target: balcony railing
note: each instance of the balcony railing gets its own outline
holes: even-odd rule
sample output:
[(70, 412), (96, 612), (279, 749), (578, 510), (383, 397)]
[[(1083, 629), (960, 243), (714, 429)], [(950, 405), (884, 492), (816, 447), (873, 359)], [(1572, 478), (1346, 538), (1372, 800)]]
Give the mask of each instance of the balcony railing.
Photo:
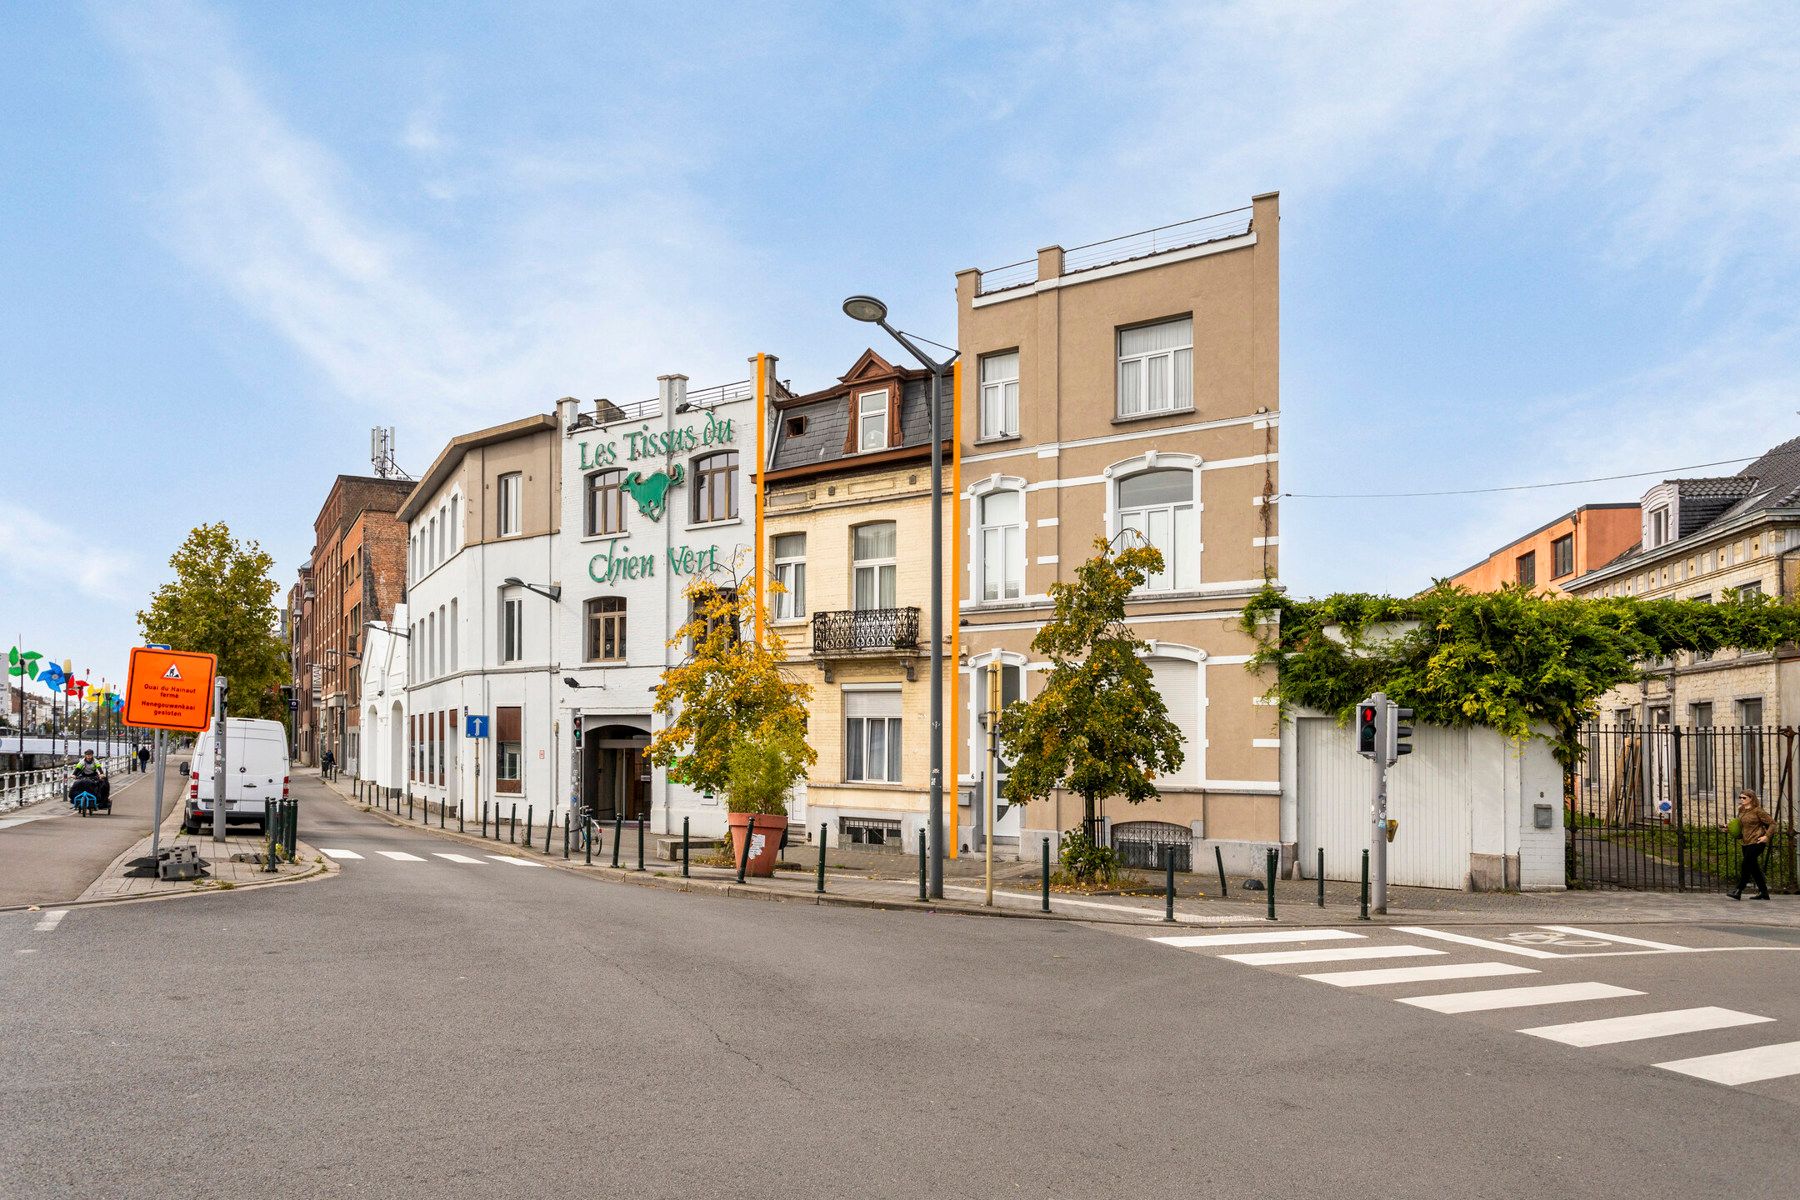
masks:
[(912, 653), (917, 651), (919, 643), (919, 610), (916, 606), (905, 608), (819, 612), (813, 615), (811, 650), (814, 657), (888, 653)]

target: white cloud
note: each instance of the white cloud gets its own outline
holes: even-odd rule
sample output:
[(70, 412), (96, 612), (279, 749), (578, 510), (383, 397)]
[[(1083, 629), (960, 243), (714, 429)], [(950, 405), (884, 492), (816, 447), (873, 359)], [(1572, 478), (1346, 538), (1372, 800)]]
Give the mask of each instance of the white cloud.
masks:
[[(290, 343), (354, 409), (401, 426), (410, 458), (426, 459), (449, 434), (548, 405), (562, 394), (597, 395), (609, 378), (649, 395), (656, 374), (678, 369), (710, 382), (709, 370), (742, 372), (739, 311), (731, 300), (752, 264), (715, 229), (674, 174), (606, 176), (607, 153), (596, 146), (580, 161), (562, 161), (560, 178), (518, 186), (518, 164), (499, 153), (485, 180), (433, 170), (420, 188), (435, 199), (452, 203), (485, 185), (482, 210), (471, 215), (501, 250), (487, 274), (419, 240), (358, 200), (362, 192), (336, 157), (292, 127), (264, 96), (223, 20), (185, 0), (107, 9), (108, 34), (141, 77), (165, 140), (171, 183), (164, 195), (169, 235), (182, 255)], [(407, 115), (400, 141), (426, 158), (441, 158), (455, 148), (430, 104)], [(600, 183), (578, 188), (565, 181), (598, 175)], [(560, 147), (556, 156), (574, 158), (582, 148)]]
[(126, 581), (138, 570), (133, 556), (98, 543), (22, 505), (0, 500), (0, 573), (23, 587), (76, 590), (97, 600), (118, 603), (127, 600)]

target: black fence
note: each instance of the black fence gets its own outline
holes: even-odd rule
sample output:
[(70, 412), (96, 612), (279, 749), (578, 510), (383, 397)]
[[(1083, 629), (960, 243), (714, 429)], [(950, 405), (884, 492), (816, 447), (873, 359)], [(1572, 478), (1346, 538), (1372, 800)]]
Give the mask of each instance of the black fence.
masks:
[(917, 649), (920, 610), (916, 607), (820, 612), (814, 614), (812, 630), (812, 654), (818, 655), (880, 651), (913, 650)]
[(1744, 726), (1592, 726), (1582, 729), (1583, 755), (1567, 782), (1567, 874), (1570, 887), (1722, 892), (1736, 885), (1742, 854), (1741, 840), (1730, 833), (1740, 791), (1754, 791), (1777, 824), (1763, 863), (1772, 891), (1800, 892), (1800, 871), (1796, 870), (1795, 809), (1796, 729), (1788, 727)]
[(1123, 865), (1132, 869), (1162, 870), (1172, 858), (1177, 871), (1187, 872), (1192, 870), (1192, 835), (1189, 828), (1165, 822), (1139, 821), (1116, 824), (1111, 827), (1111, 844)]

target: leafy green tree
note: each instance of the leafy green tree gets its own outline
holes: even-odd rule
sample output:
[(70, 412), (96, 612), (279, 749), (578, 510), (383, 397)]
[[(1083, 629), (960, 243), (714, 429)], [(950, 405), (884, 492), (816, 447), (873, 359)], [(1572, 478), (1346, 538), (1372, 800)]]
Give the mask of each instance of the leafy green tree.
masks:
[(230, 683), (230, 712), (235, 716), (286, 719), (277, 686), (287, 681), (288, 662), (277, 624), (277, 586), (271, 575), (273, 560), (255, 541), (237, 542), (223, 522), (196, 527), (168, 561), (176, 576), (153, 593), (148, 608), (137, 613), (144, 640), (169, 644), (175, 649), (211, 653), (218, 657), (218, 670)]
[[(778, 762), (763, 754), (754, 762), (740, 753), (739, 780), (757, 795), (782, 797), (816, 760), (816, 753), (806, 740), (808, 686), (784, 672), (785, 643), (769, 621), (762, 622), (762, 639), (743, 636), (753, 628), (754, 591), (748, 587), (726, 587), (698, 578), (684, 590), (693, 614), (668, 645), (692, 647), (684, 661), (667, 669), (657, 687), (652, 709), (670, 720), (652, 739), (645, 756), (687, 786), (732, 796), (734, 747), (746, 740), (770, 748)], [(786, 773), (788, 786), (774, 787)]]
[[(1032, 648), (1053, 664), (1037, 697), (1008, 707), (999, 720), (999, 735), (1011, 763), (1004, 790), (1007, 799), (1018, 804), (1046, 798), (1059, 788), (1081, 796), (1084, 808), (1082, 839), (1090, 848), (1097, 840), (1099, 806), (1109, 797), (1121, 796), (1131, 805), (1158, 798), (1157, 777), (1178, 770), (1183, 761), (1183, 734), (1170, 718), (1144, 657), (1147, 647), (1125, 625), (1127, 600), (1164, 565), (1160, 552), (1146, 544), (1116, 550), (1104, 539), (1096, 540), (1097, 553), (1076, 570), (1074, 581), (1051, 584), (1052, 616), (1033, 638)], [(1085, 849), (1079, 863), (1065, 861), (1078, 876), (1091, 877), (1100, 858)]]
[(1351, 593), (1299, 601), (1268, 585), (1246, 606), (1242, 624), (1261, 644), (1248, 669), (1268, 671), (1274, 682), (1270, 693), (1286, 707), (1304, 706), (1345, 718), (1360, 700), (1378, 689), (1434, 725), (1491, 727), (1517, 741), (1542, 737), (1566, 767), (1581, 758), (1580, 726), (1597, 715), (1597, 703), (1609, 690), (1641, 679), (1648, 661), (1680, 652), (1711, 652), (1726, 648), (1767, 651), (1800, 641), (1800, 605), (1776, 603), (1760, 595), (1714, 602), (1553, 596), (1517, 587), (1476, 594), (1444, 582), (1410, 599)]

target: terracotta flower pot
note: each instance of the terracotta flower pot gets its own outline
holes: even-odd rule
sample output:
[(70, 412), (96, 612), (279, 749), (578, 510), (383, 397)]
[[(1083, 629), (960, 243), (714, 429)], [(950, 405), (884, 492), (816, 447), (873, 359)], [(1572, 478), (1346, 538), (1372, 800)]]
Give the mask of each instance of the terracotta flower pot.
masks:
[(732, 839), (732, 853), (741, 860), (747, 837), (750, 851), (745, 871), (747, 876), (769, 877), (773, 875), (779, 856), (781, 837), (787, 825), (787, 816), (780, 814), (753, 814), (732, 812), (727, 815)]

